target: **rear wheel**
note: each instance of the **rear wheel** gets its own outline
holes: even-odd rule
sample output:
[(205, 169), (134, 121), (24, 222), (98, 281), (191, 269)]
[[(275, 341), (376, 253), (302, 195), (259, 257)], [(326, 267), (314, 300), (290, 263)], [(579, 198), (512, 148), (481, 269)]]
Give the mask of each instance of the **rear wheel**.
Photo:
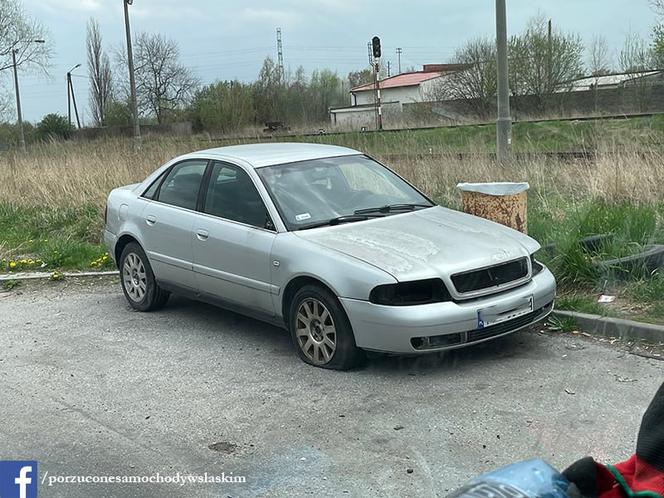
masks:
[(335, 296), (322, 287), (314, 285), (305, 285), (295, 295), (291, 303), (289, 317), (289, 327), (293, 342), (301, 359), (309, 364), (323, 368), (345, 370), (359, 366), (363, 362), (365, 357), (364, 352), (356, 346), (351, 326), (345, 313)]
[(158, 309), (164, 306), (168, 299), (170, 294), (159, 287), (157, 283), (146, 255), (141, 246), (133, 241), (125, 246), (122, 252), (119, 264), (122, 289), (125, 296), (130, 305), (135, 309), (141, 311), (150, 311)]

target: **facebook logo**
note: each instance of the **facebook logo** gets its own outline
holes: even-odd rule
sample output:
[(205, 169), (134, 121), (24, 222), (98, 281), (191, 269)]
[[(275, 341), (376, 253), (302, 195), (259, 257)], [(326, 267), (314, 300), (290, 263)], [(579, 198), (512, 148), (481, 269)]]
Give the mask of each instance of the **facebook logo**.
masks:
[(38, 474), (38, 467), (36, 461), (0, 461), (0, 498), (37, 498)]

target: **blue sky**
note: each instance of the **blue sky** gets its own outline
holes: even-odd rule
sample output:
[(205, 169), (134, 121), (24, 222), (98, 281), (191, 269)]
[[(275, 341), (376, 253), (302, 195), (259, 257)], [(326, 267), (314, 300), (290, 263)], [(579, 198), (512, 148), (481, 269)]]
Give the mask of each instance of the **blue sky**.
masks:
[[(230, 2), (226, 0), (134, 0), (131, 12), (133, 31), (157, 32), (171, 37), (179, 43), (183, 60), (203, 82), (235, 78), (247, 81), (255, 79), (265, 55), (276, 57), (275, 29), (282, 27), (285, 65), (293, 70), (302, 64), (309, 73), (312, 69), (328, 67), (344, 74), (367, 65), (366, 41), (376, 34), (382, 37), (384, 58), (396, 65), (395, 47), (403, 47), (402, 67), (447, 61), (456, 47), (471, 37), (494, 34), (494, 2), (490, 0), (412, 0), (408, 2), (393, 0), (255, 0), (244, 2)], [(77, 63), (84, 65), (75, 72), (76, 97), (83, 108), (83, 121), (90, 122), (87, 106), (88, 94), (85, 64), (85, 28), (90, 16), (99, 20), (107, 49), (124, 48), (124, 32), (122, 0), (23, 0), (25, 10), (44, 24), (50, 31), (54, 54), (49, 76), (21, 73), (23, 106), (26, 120), (36, 121), (49, 112), (66, 113), (65, 72)], [(540, 13), (553, 19), (555, 25), (567, 31), (578, 32), (587, 42), (596, 34), (605, 35), (614, 53), (618, 51), (627, 33), (634, 32), (647, 36), (656, 20), (646, 0), (507, 0), (510, 33), (520, 32), (529, 18)], [(5, 74), (0, 82), (6, 91), (12, 90)]]

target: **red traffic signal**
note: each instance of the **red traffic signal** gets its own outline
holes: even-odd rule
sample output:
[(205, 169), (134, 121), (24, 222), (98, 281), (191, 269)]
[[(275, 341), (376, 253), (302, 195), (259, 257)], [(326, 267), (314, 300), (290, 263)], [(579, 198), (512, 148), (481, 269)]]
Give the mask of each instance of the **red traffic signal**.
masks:
[(381, 44), (380, 39), (377, 35), (372, 38), (372, 49), (374, 58), (380, 58), (381, 56)]

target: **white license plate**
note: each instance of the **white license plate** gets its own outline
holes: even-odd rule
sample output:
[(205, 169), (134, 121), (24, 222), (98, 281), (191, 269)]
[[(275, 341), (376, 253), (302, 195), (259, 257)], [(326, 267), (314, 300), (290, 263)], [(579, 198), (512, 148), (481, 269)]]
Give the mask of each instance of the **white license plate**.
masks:
[(529, 296), (520, 301), (514, 302), (509, 306), (504, 306), (498, 305), (491, 307), (477, 310), (477, 328), (480, 329), (514, 319), (533, 312), (533, 296)]

